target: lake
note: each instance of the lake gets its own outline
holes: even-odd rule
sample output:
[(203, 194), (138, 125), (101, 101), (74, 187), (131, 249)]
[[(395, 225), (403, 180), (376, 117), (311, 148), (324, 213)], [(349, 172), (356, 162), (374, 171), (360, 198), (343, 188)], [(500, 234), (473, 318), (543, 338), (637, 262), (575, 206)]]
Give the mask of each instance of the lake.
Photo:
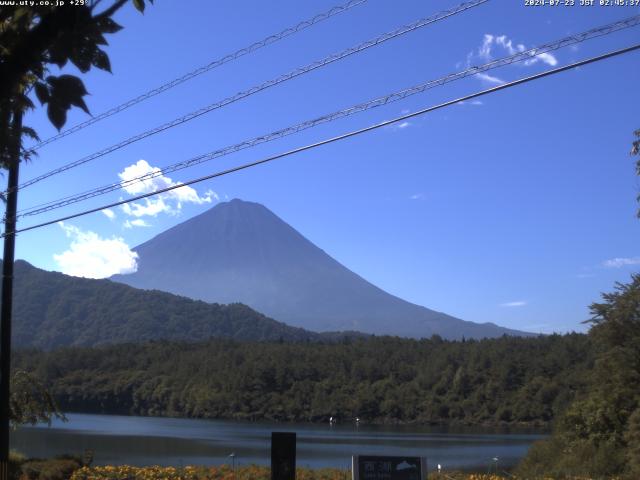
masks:
[(76, 414), (67, 414), (69, 422), (56, 421), (50, 426), (22, 427), (12, 433), (11, 447), (31, 457), (49, 457), (65, 453), (82, 454), (85, 449), (94, 450), (94, 464), (169, 465), (217, 465), (231, 462), (230, 454), (234, 453), (236, 465), (258, 464), (269, 465), (271, 431), (297, 432), (297, 466), (349, 468), (352, 454), (406, 455), (427, 457), (429, 471), (439, 463), (446, 469), (486, 468), (496, 456), (500, 467), (513, 466), (525, 455), (531, 443), (545, 437), (544, 433), (534, 430), (502, 430), (478, 428), (453, 428), (395, 425), (391, 426), (340, 424), (332, 426), (322, 424), (262, 423), (147, 417)]

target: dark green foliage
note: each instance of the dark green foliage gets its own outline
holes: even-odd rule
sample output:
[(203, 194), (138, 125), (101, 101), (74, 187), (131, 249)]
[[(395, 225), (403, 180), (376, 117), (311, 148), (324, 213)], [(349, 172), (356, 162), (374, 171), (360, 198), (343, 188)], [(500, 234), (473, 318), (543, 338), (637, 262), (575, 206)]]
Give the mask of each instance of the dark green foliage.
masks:
[(221, 337), (248, 340), (318, 340), (323, 336), (272, 320), (242, 304), (220, 305), (196, 301), (162, 292), (138, 290), (131, 287), (106, 280), (94, 280), (72, 277), (57, 273), (40, 270), (23, 261), (17, 261), (15, 267), (13, 343), (15, 347), (36, 347), (46, 349), (69, 345), (90, 346), (98, 344), (167, 339), (198, 341), (214, 337)]
[(46, 83), (38, 83), (36, 93), (42, 104), (48, 103), (47, 113), (49, 118), (54, 125), (59, 129), (66, 123), (66, 116), (68, 111), (72, 105), (80, 108), (89, 114), (89, 111), (83, 99), (87, 92), (82, 81), (78, 78), (70, 75), (62, 75), (58, 77), (52, 76), (46, 77)]
[[(631, 155), (640, 155), (640, 129), (633, 132), (636, 139), (632, 144)], [(636, 162), (636, 175), (640, 177), (640, 157)], [(640, 208), (637, 213), (637, 215), (640, 219)], [(640, 193), (637, 198), (638, 202), (640, 202)]]
[(591, 308), (594, 325), (589, 334), (595, 353), (594, 368), (589, 372), (587, 390), (574, 401), (562, 416), (551, 439), (535, 447), (521, 466), (521, 473), (531, 475), (539, 470), (551, 475), (581, 475), (595, 477), (615, 475), (626, 475), (634, 479), (640, 478), (640, 396), (640, 275), (634, 275), (630, 284), (617, 284), (615, 292), (603, 295), (604, 302), (593, 304)]
[(13, 426), (21, 424), (29, 424), (33, 425), (39, 422), (49, 423), (55, 417), (66, 420), (64, 416), (59, 410), (55, 401), (42, 383), (32, 375), (27, 372), (21, 370), (13, 371), (10, 389), (10, 411), (11, 415), (10, 420)]
[(34, 459), (30, 459), (25, 461), (20, 464), (15, 466), (17, 475), (22, 480), (65, 480), (71, 477), (74, 472), (83, 466), (82, 462), (79, 457), (71, 456), (62, 456), (51, 459), (44, 460)]
[[(100, 2), (84, 2), (80, 5), (71, 2), (55, 7), (37, 2), (31, 5), (0, 8), (0, 166), (4, 168), (18, 160), (27, 160), (34, 155), (34, 151), (22, 148), (22, 133), (16, 126), (23, 112), (35, 107), (29, 96), (32, 89), (40, 102), (47, 105), (47, 114), (52, 124), (60, 130), (65, 124), (68, 110), (74, 105), (89, 113), (83, 98), (87, 92), (81, 79), (73, 75), (48, 76), (50, 65), (62, 68), (70, 61), (81, 73), (86, 73), (93, 67), (110, 72), (111, 67), (108, 55), (101, 47), (108, 45), (104, 35), (115, 33), (122, 28), (110, 18), (129, 0), (114, 0), (108, 7), (98, 12), (94, 9)], [(145, 0), (132, 0), (136, 9), (144, 11)]]
[(49, 352), (22, 351), (15, 354), (16, 365), (34, 371), (51, 386), (51, 391), (65, 411), (259, 420), (298, 421), (327, 421), (330, 415), (350, 422), (356, 415), (366, 422), (398, 422), (547, 425), (559, 414), (583, 387), (583, 375), (592, 365), (592, 343), (586, 335), (573, 334), (564, 336), (555, 335), (538, 338), (504, 338), (479, 341), (453, 342), (436, 338), (421, 341), (388, 337), (360, 338), (330, 343), (241, 343), (225, 340), (214, 340), (198, 344), (158, 342), (101, 347), (92, 349), (67, 348)]

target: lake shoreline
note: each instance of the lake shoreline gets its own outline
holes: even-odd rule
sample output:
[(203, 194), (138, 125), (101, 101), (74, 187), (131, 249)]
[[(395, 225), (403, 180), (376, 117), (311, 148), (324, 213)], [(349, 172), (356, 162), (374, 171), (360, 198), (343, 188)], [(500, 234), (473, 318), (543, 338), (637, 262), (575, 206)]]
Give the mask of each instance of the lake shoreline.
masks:
[(458, 470), (473, 468), (486, 468), (494, 457), (499, 457), (503, 468), (515, 466), (525, 455), (534, 442), (547, 437), (546, 433), (539, 430), (511, 428), (492, 429), (446, 426), (385, 425), (321, 424), (273, 422), (247, 422), (155, 417), (75, 414), (68, 413), (69, 422), (54, 421), (50, 428), (45, 425), (21, 427), (12, 434), (11, 447), (29, 457), (50, 458), (64, 454), (82, 455), (85, 450), (95, 451), (95, 465), (117, 465), (124, 464), (136, 466), (155, 465), (218, 465), (230, 462), (232, 452), (237, 464), (269, 465), (270, 459), (271, 434), (275, 431), (295, 432), (297, 437), (296, 451), (299, 466), (310, 468), (348, 468), (352, 455), (396, 455), (427, 456), (431, 465), (439, 463)]
[[(447, 422), (442, 421), (438, 422), (402, 421), (395, 419), (378, 419), (371, 421), (361, 420), (360, 425), (383, 426), (405, 426), (451, 428), (471, 428), (509, 430), (530, 430), (543, 433), (551, 433), (553, 426), (553, 422), (542, 422), (538, 421), (528, 422), (487, 422), (477, 423), (454, 420)], [(83, 411), (69, 411), (64, 414), (98, 415), (132, 417), (159, 419), (173, 419), (240, 422), (254, 424), (272, 423), (281, 424), (306, 424), (316, 426), (329, 424), (328, 419), (320, 421), (305, 419), (284, 419), (265, 417), (217, 417), (173, 415), (153, 415), (119, 412), (114, 413), (110, 412), (85, 410)], [(337, 425), (356, 425), (356, 421), (341, 421), (338, 416)]]

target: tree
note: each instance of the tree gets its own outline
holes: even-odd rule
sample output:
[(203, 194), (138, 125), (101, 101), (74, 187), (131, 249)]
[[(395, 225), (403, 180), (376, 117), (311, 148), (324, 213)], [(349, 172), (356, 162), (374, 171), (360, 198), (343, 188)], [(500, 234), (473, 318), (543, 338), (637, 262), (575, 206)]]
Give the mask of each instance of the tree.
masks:
[[(13, 274), (19, 162), (32, 158), (35, 152), (22, 146), (25, 136), (37, 141), (38, 134), (22, 122), (24, 112), (35, 107), (30, 95), (33, 91), (42, 105), (46, 105), (48, 117), (56, 128), (61, 129), (65, 123), (68, 110), (74, 106), (89, 112), (83, 98), (88, 93), (81, 79), (72, 75), (50, 75), (49, 66), (63, 67), (70, 61), (84, 74), (93, 67), (111, 71), (109, 57), (101, 47), (107, 45), (105, 35), (115, 33), (122, 28), (111, 17), (126, 4), (129, 0), (116, 0), (101, 12), (96, 11), (102, 0), (76, 5), (72, 2), (59, 6), (42, 5), (7, 7), (0, 7), (0, 167), (8, 170), (8, 186), (2, 198), (6, 200), (0, 333), (0, 480), (6, 476), (9, 444), (9, 418), (11, 411), (10, 378), (11, 325)], [(144, 0), (131, 0), (138, 10), (143, 11), (145, 6)], [(43, 415), (47, 417), (47, 404), (45, 400)], [(37, 414), (25, 418), (43, 418)]]
[(597, 477), (615, 475), (626, 475), (630, 478), (638, 478), (640, 463), (632, 461), (640, 448), (640, 275), (636, 273), (628, 284), (617, 283), (614, 292), (603, 294), (603, 302), (592, 304), (590, 308), (593, 316), (590, 321), (593, 325), (589, 333), (596, 348), (596, 359), (587, 389), (562, 415), (550, 440), (535, 445), (519, 469), (521, 474), (528, 475), (569, 475)]
[[(520, 473), (526, 476), (553, 475), (586, 475), (590, 476), (625, 475), (629, 478), (640, 478), (640, 274), (634, 274), (628, 284), (616, 283), (614, 292), (603, 294), (603, 303), (593, 303), (590, 308), (592, 314), (590, 335), (597, 350), (595, 363), (587, 391), (564, 412), (550, 440), (535, 444), (519, 467)], [(640, 155), (640, 129), (634, 132), (636, 139), (632, 144), (631, 155)], [(636, 175), (640, 176), (640, 158), (636, 163)]]
[[(98, 13), (95, 8), (102, 2), (98, 0), (89, 5), (71, 5), (55, 7), (38, 5), (0, 8), (0, 166), (7, 168), (14, 159), (12, 148), (21, 143), (23, 136), (37, 138), (36, 132), (28, 128), (15, 129), (15, 116), (34, 106), (29, 96), (33, 89), (39, 101), (47, 107), (47, 114), (52, 123), (60, 130), (65, 123), (67, 111), (73, 106), (89, 111), (83, 99), (87, 92), (81, 79), (72, 75), (48, 75), (48, 66), (53, 65), (62, 68), (70, 61), (84, 74), (94, 67), (111, 72), (109, 57), (101, 47), (108, 45), (104, 35), (116, 33), (122, 28), (111, 17), (126, 4), (129, 0), (117, 0), (109, 7)], [(141, 11), (145, 10), (144, 0), (133, 0), (133, 4)], [(21, 150), (24, 158), (29, 152)]]
[[(640, 177), (640, 128), (634, 132), (636, 139), (632, 144), (631, 155), (638, 155), (639, 157), (636, 163), (636, 175)], [(640, 208), (637, 213), (638, 218), (640, 218)], [(638, 202), (640, 202), (640, 193), (637, 198)]]
[(34, 425), (41, 422), (50, 424), (52, 419), (56, 418), (66, 421), (66, 418), (59, 408), (53, 397), (44, 385), (33, 375), (23, 370), (17, 370), (13, 372), (11, 380), (11, 391), (10, 406), (11, 410), (10, 421), (13, 426), (24, 424), (29, 424)]

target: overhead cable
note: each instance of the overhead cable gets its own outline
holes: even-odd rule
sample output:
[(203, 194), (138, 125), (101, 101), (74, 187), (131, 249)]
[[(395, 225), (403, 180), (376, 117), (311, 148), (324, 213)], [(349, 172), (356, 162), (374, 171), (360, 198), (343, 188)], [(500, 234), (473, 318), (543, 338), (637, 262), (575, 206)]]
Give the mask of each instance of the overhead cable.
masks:
[(346, 3), (332, 8), (309, 19), (303, 21), (294, 26), (285, 29), (278, 33), (269, 36), (248, 46), (226, 55), (164, 84), (146, 92), (87, 120), (73, 126), (41, 142), (30, 148), (35, 150), (62, 138), (68, 136), (100, 121), (110, 117), (148, 99), (160, 94), (207, 72), (278, 41), (332, 17), (364, 3), (369, 0), (351, 0)]
[(443, 108), (516, 86), (583, 66), (640, 49), (640, 43), (631, 46), (567, 65), (546, 71), (513, 81), (429, 107), (360, 129), (290, 150), (279, 154), (210, 174), (162, 189), (86, 210), (45, 222), (4, 233), (0, 237), (4, 237), (39, 228), (129, 203), (161, 194), (180, 188), (264, 164), (279, 159), (352, 137)]
[(381, 44), (387, 41), (478, 6), (490, 0), (472, 0), (461, 4), (451, 9), (443, 11), (392, 31), (360, 44), (297, 69), (227, 98), (209, 105), (147, 131), (141, 133), (75, 161), (69, 163), (22, 183), (18, 188), (22, 189), (58, 174), (79, 166), (101, 157), (141, 140), (192, 120), (210, 112), (228, 105), (264, 90), (338, 61), (355, 54)]
[(514, 63), (530, 61), (543, 54), (640, 24), (640, 14), (626, 19), (598, 27), (498, 59), (435, 79), (344, 109), (279, 130), (185, 160), (140, 176), (119, 182), (115, 182), (101, 187), (48, 202), (25, 209), (18, 213), (17, 218), (37, 215), (128, 187), (164, 175), (271, 141), (326, 123), (374, 108), (398, 101), (441, 85)]

